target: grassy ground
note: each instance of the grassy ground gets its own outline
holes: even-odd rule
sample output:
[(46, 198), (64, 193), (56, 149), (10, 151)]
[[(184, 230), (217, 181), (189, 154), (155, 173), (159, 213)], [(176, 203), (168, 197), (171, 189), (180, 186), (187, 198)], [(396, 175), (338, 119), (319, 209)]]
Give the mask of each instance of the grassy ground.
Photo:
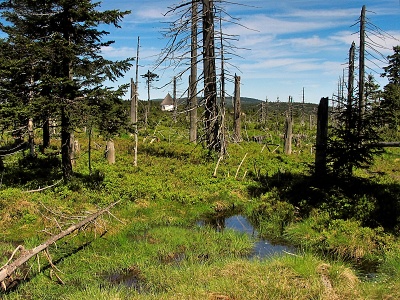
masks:
[[(159, 127), (154, 132), (161, 140), (156, 143), (140, 138), (138, 167), (133, 166), (133, 138), (128, 136), (116, 139), (117, 161), (115, 165), (109, 166), (103, 158), (105, 141), (95, 138), (97, 146), (92, 152), (92, 175), (88, 174), (87, 137), (78, 135), (81, 145), (81, 155), (74, 169), (77, 175), (69, 184), (61, 183), (50, 189), (34, 193), (23, 192), (56, 182), (59, 177), (58, 166), (44, 156), (40, 158), (40, 170), (34, 171), (33, 162), (20, 156), (6, 158), (0, 193), (1, 225), (0, 242), (1, 264), (6, 263), (16, 246), (23, 244), (26, 249), (33, 248), (48, 238), (50, 232), (55, 233), (101, 207), (122, 200), (112, 211), (94, 224), (52, 245), (49, 252), (57, 269), (51, 267), (43, 254), (32, 260), (14, 276), (16, 285), (9, 291), (1, 294), (2, 299), (396, 299), (400, 298), (400, 244), (397, 237), (399, 227), (373, 223), (373, 214), (383, 213), (384, 196), (392, 205), (398, 205), (400, 151), (391, 148), (369, 171), (357, 170), (359, 181), (346, 183), (354, 188), (348, 190), (338, 183), (323, 187), (315, 185), (310, 178), (308, 164), (312, 162), (311, 147), (306, 141), (290, 156), (270, 151), (261, 144), (250, 142), (229, 145), (227, 157), (220, 163), (215, 177), (216, 158), (210, 157), (201, 147), (188, 144), (184, 135), (173, 129)], [(198, 226), (198, 221), (206, 215), (229, 213), (234, 209), (246, 215), (260, 233), (271, 238), (289, 241), (300, 248), (296, 255), (287, 254), (267, 259), (248, 259), (254, 240), (247, 235), (230, 230), (218, 231), (210, 227)], [(360, 270), (366, 264), (371, 264), (371, 273), (366, 277)], [(364, 213), (354, 218), (348, 216), (360, 210)], [(49, 168), (43, 173), (44, 163)]]

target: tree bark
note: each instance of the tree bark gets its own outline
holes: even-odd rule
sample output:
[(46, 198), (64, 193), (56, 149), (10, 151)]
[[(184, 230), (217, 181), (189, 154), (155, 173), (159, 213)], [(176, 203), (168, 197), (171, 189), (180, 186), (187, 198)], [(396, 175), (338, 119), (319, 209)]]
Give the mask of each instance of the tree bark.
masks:
[(71, 133), (70, 136), (70, 141), (69, 139), (70, 145), (69, 144), (70, 152), (70, 157), (71, 165), (74, 166), (76, 165), (76, 147), (75, 138), (73, 133)]
[(241, 112), (240, 91), (240, 83), (241, 77), (235, 75), (235, 79), (234, 98), (234, 126), (233, 124), (234, 130), (234, 139), (236, 142), (240, 142), (242, 140), (241, 135)]
[(292, 152), (292, 145), (293, 129), (293, 125), (292, 118), (289, 116), (286, 117), (285, 126), (284, 145), (284, 150), (285, 154), (290, 155)]
[(136, 98), (137, 88), (135, 82), (134, 83), (133, 78), (131, 78), (131, 101), (130, 116), (130, 120), (132, 124), (138, 123), (137, 122), (137, 96)]
[(43, 141), (42, 148), (43, 146), (43, 151), (50, 146), (50, 121), (48, 117), (47, 116), (44, 120), (42, 129), (43, 131)]
[(327, 150), (328, 128), (328, 98), (321, 98), (318, 108), (317, 131), (316, 143), (315, 166), (315, 174), (317, 178), (324, 178), (327, 174)]
[(114, 141), (110, 140), (108, 141), (107, 142), (106, 151), (106, 155), (108, 163), (111, 164), (115, 164), (116, 159), (115, 154), (115, 148)]
[(205, 122), (206, 144), (208, 149), (219, 152), (221, 146), (218, 140), (218, 136), (219, 124), (218, 120), (217, 97), (216, 71), (215, 58), (214, 18), (213, 9), (214, 7), (213, 0), (202, 0), (203, 6), (203, 53), (204, 75), (204, 87), (205, 109)]
[(30, 156), (33, 157), (35, 156), (35, 150), (34, 133), (34, 127), (33, 120), (31, 117), (28, 122), (28, 135), (30, 152)]
[(197, 104), (198, 106), (197, 99), (197, 37), (198, 29), (197, 25), (198, 11), (198, 5), (196, 0), (192, 0), (192, 8), (191, 31), (191, 65), (190, 84), (189, 88), (190, 94), (190, 107), (189, 105), (190, 113), (190, 126), (189, 141), (193, 143), (197, 142)]

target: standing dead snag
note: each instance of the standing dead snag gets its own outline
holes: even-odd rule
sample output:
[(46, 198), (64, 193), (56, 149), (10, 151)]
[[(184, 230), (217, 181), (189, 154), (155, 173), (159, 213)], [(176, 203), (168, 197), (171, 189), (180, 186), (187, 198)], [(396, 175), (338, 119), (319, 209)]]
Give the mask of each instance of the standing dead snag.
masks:
[(235, 80), (234, 101), (234, 123), (233, 128), (234, 126), (234, 140), (239, 143), (242, 139), (241, 134), (241, 112), (240, 91), (240, 83), (241, 77), (235, 75), (234, 80)]
[(327, 174), (327, 150), (328, 128), (328, 98), (322, 98), (318, 107), (317, 133), (316, 142), (315, 168), (315, 174), (317, 178), (324, 178)]
[[(107, 212), (113, 207), (121, 201), (116, 202), (101, 210), (100, 210), (81, 221), (71, 226), (67, 229), (52, 237), (42, 244), (32, 249), (24, 251), (21, 257), (12, 262), (5, 265), (0, 269), (0, 282), (3, 290), (6, 290), (5, 280), (9, 278), (15, 271), (30, 259), (38, 254), (42, 251), (47, 251), (48, 247), (66, 236), (94, 221), (103, 214)], [(52, 263), (49, 258), (50, 265)], [(20, 245), (19, 248), (23, 248)]]

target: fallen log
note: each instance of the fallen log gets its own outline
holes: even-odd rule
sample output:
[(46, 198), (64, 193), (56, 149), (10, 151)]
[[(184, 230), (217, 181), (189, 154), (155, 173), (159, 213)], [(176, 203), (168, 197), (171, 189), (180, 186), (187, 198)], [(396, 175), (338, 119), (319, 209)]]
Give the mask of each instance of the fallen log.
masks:
[(372, 143), (373, 146), (384, 147), (400, 147), (400, 142), (381, 142), (373, 144)]
[(8, 278), (22, 265), (42, 251), (47, 249), (51, 245), (57, 241), (79, 229), (83, 227), (87, 224), (93, 221), (113, 207), (121, 201), (118, 201), (114, 203), (103, 209), (98, 211), (79, 222), (71, 226), (67, 229), (54, 236), (50, 237), (47, 241), (40, 245), (32, 249), (24, 251), (21, 257), (20, 257), (11, 263), (8, 263), (1, 268), (0, 273), (0, 283), (5, 291), (6, 287), (4, 281)]

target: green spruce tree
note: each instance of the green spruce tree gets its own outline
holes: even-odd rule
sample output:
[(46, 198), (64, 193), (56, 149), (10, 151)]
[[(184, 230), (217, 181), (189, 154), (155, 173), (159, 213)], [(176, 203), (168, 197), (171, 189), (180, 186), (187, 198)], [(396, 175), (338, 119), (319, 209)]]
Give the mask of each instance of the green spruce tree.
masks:
[[(35, 1), (23, 0), (10, 0), (1, 3), (2, 16), (5, 21), (0, 28), (8, 35), (4, 42), (9, 45), (13, 40), (18, 40), (16, 47), (23, 45), (30, 46), (15, 57), (16, 61), (25, 57), (32, 57), (32, 64), (28, 67), (31, 71), (25, 76), (23, 84), (30, 87), (30, 101), (36, 109), (35, 117), (43, 119), (43, 115), (53, 114), (60, 120), (61, 130), (61, 136), (62, 170), (64, 179), (70, 178), (72, 174), (71, 153), (71, 134), (76, 126), (84, 119), (89, 118), (81, 114), (88, 111), (82, 108), (91, 104), (90, 99), (94, 97), (99, 101), (109, 98), (110, 90), (104, 88), (103, 83), (107, 80), (114, 81), (130, 68), (133, 59), (129, 58), (116, 62), (105, 59), (101, 54), (101, 48), (111, 45), (114, 41), (102, 41), (109, 32), (99, 29), (99, 25), (111, 25), (116, 26), (129, 11), (122, 12), (118, 10), (99, 11), (99, 3), (93, 3), (89, 0), (39, 0)], [(122, 86), (114, 92), (118, 95), (128, 86)], [(6, 76), (3, 80), (9, 80)]]
[(393, 47), (394, 54), (387, 57), (388, 61), (388, 66), (384, 67), (384, 71), (381, 76), (387, 78), (389, 82), (384, 88), (382, 106), (386, 113), (386, 121), (393, 133), (397, 133), (400, 122), (400, 45)]

